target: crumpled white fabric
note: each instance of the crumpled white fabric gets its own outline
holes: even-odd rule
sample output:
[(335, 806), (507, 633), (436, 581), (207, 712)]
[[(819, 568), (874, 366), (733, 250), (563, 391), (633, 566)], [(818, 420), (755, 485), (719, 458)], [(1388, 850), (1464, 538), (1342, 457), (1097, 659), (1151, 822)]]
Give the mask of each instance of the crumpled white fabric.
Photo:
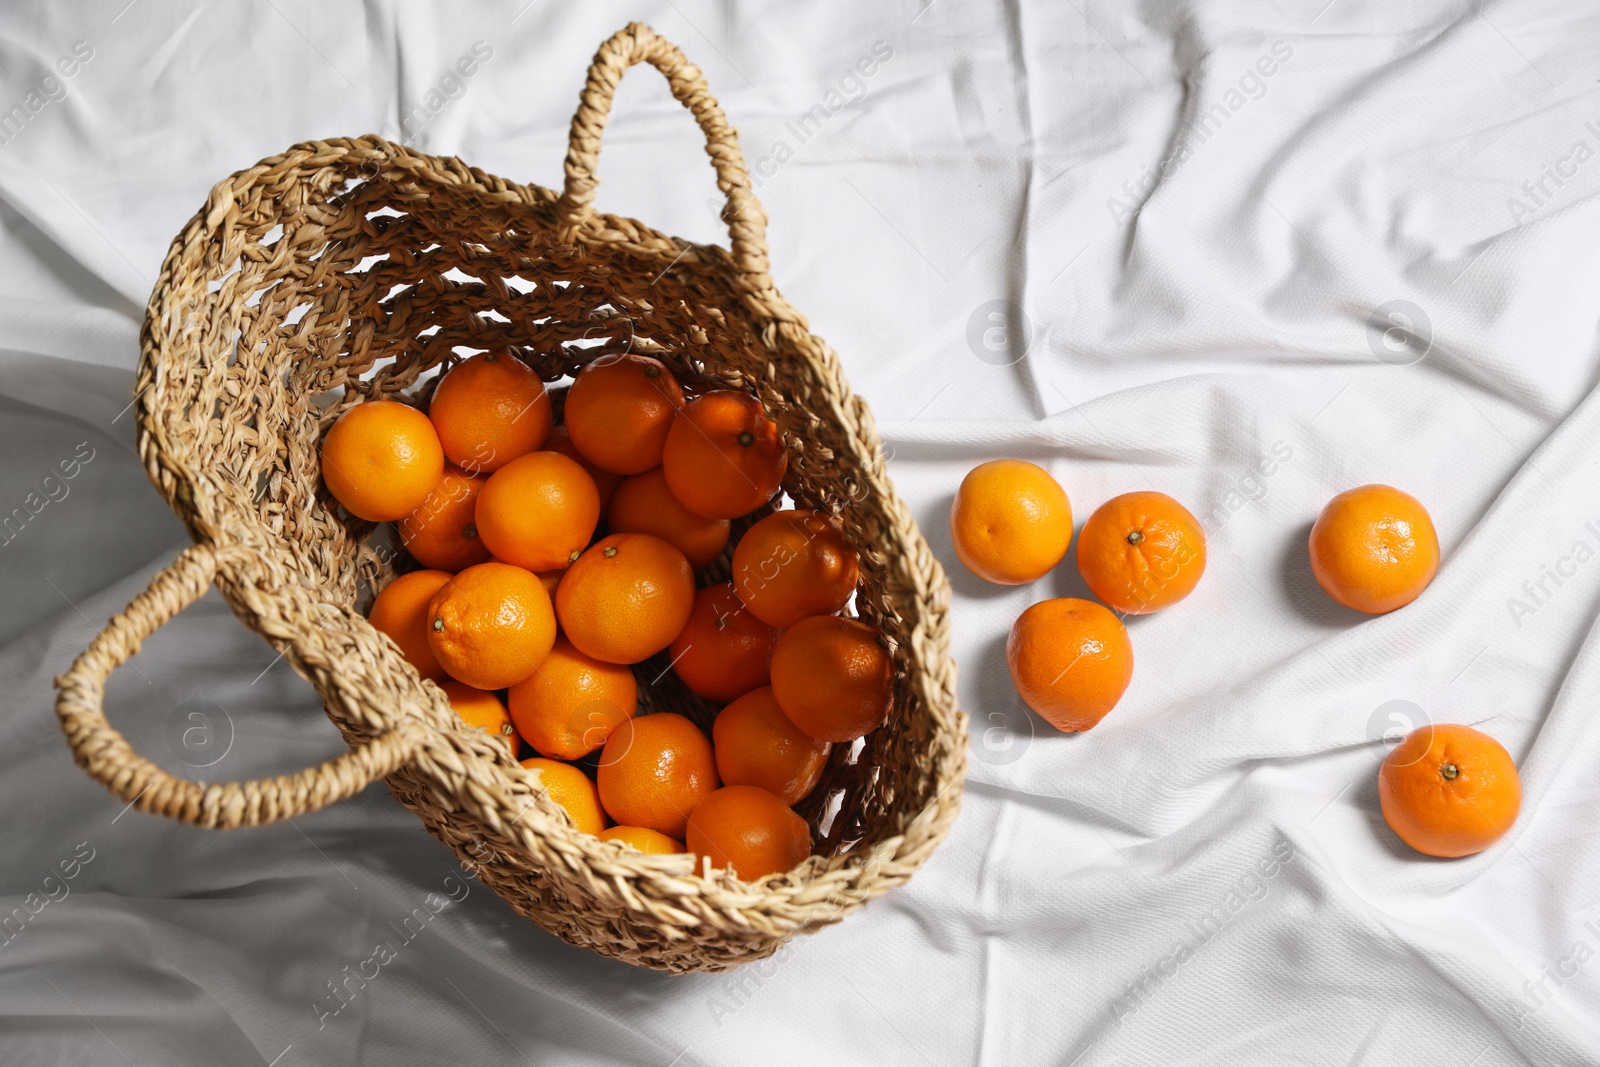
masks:
[[(1054, 3), (543, 5), (203, 5), (140, 1), (8, 6), (0, 18), (0, 156), (0, 519), (26, 511), (0, 541), (0, 810), (7, 811), (0, 916), (24, 909), (0, 940), (0, 1062), (24, 1064), (792, 1063), (1566, 1065), (1600, 1060), (1600, 850), (1595, 843), (1600, 555), (1596, 323), (1600, 316), (1600, 108), (1592, 91), (1596, 12), (1562, 1)], [(125, 810), (72, 766), (51, 712), (50, 679), (185, 541), (133, 456), (129, 403), (140, 313), (167, 244), (222, 176), (306, 138), (377, 131), (517, 179), (558, 183), (567, 121), (593, 48), (629, 17), (648, 20), (697, 60), (738, 128), (770, 218), (774, 275), (875, 408), (897, 483), (951, 574), (961, 699), (974, 721), (972, 776), (954, 834), (906, 889), (734, 976), (671, 977), (627, 968), (557, 942), (478, 887), (382, 788), (288, 826), (209, 834)], [(1082, 518), (1112, 494), (1157, 488), (1190, 504), (1211, 537), (1207, 577), (1183, 605), (1131, 622), (1138, 670), (1123, 703), (1092, 733), (1061, 737), (1019, 706), (1002, 662), (1005, 630), (1030, 601), (1084, 591), (1070, 561), (1029, 589), (986, 587), (953, 562), (945, 513), (969, 466), (1000, 455), (1033, 458), (1057, 474)], [(111, 685), (111, 715), (143, 752), (198, 779), (294, 770), (342, 748), (309, 689), (211, 595), (160, 632)], [(1444, 863), (1410, 853), (1383, 826), (1374, 788), (1387, 734), (1423, 721), (1468, 722), (1501, 739), (1523, 770), (1524, 811), (1511, 835), (1480, 857)], [(1374, 480), (1405, 487), (1433, 511), (1446, 557), (1433, 587), (1403, 612), (1372, 620), (1334, 606), (1313, 585), (1303, 551), (1308, 524), (1333, 492)], [(715, 189), (689, 120), (648, 70), (626, 79), (603, 154), (600, 205), (698, 240), (718, 238)]]

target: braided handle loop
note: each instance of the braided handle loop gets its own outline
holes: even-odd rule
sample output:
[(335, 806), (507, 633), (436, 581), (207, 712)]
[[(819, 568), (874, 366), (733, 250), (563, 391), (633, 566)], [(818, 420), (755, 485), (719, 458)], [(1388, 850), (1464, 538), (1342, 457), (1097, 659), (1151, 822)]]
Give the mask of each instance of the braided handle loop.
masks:
[(412, 760), (424, 742), (423, 729), (409, 719), (350, 752), (294, 774), (259, 780), (207, 785), (173, 776), (134, 751), (128, 740), (107, 721), (104, 711), (104, 688), (110, 673), (137, 653), (143, 640), (206, 592), (218, 573), (220, 549), (199, 543), (188, 548), (103, 629), (63, 675), (56, 679), (58, 718), (78, 765), (113, 794), (144, 811), (208, 829), (265, 825), (311, 812), (351, 796)]
[(590, 214), (598, 182), (595, 171), (603, 133), (620, 79), (632, 65), (647, 61), (665, 76), (674, 97), (692, 112), (705, 137), (705, 146), (716, 173), (718, 186), (725, 198), (723, 217), (729, 228), (733, 263), (741, 286), (751, 296), (771, 291), (765, 212), (755, 197), (736, 134), (716, 99), (712, 96), (698, 67), (688, 61), (679, 48), (642, 23), (631, 23), (602, 44), (591, 64), (570, 131), (563, 191), (556, 205), (561, 237), (570, 241)]

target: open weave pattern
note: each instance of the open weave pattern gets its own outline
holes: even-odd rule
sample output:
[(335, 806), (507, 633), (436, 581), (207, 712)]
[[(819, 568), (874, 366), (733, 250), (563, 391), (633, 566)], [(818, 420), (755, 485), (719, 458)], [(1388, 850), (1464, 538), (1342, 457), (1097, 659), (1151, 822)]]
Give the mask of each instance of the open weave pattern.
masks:
[[(567, 940), (632, 963), (678, 972), (723, 969), (770, 954), (792, 936), (835, 921), (907, 879), (946, 835), (958, 809), (967, 740), (948, 652), (948, 582), (887, 477), (872, 416), (843, 380), (837, 358), (771, 284), (763, 216), (732, 130), (696, 68), (672, 45), (637, 23), (616, 34), (596, 54), (573, 124), (562, 193), (512, 182), (372, 136), (304, 143), (223, 180), (172, 245), (146, 313), (137, 386), (140, 457), (196, 542), (110, 625), (59, 681), (58, 714), (80, 767), (134, 806), (201, 827), (266, 825), (350, 796), (377, 777), (512, 907)], [(856, 614), (881, 631), (897, 667), (892, 714), (856, 754), (841, 744), (802, 813), (811, 822), (819, 853), (794, 871), (751, 884), (702, 867), (689, 855), (649, 856), (577, 831), (494, 738), (459, 721), (439, 688), (425, 681), (361, 614), (366, 602), (407, 560), (368, 541), (372, 526), (343, 516), (320, 483), (320, 437), (351, 405), (377, 397), (424, 405), (441, 370), (484, 348), (507, 348), (552, 382), (607, 354), (644, 351), (665, 361), (691, 390), (725, 386), (755, 391), (782, 430), (791, 458), (784, 488), (797, 506), (835, 514), (862, 561)], [(173, 777), (135, 753), (103, 717), (104, 680), (152, 632), (215, 582), (237, 616), (269, 641), (316, 689), (352, 751), (318, 767), (276, 779), (205, 786)], [(636, 62), (652, 63), (700, 124), (726, 203), (732, 250), (689, 243), (591, 209), (601, 136), (619, 78)], [(658, 659), (641, 666), (646, 708), (682, 710), (708, 729), (716, 708), (687, 694)]]

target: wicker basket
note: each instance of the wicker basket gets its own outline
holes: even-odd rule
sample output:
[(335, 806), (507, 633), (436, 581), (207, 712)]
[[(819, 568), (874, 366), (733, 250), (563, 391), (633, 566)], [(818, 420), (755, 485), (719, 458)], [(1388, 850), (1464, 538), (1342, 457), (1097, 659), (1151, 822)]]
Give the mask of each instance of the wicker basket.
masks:
[[(721, 970), (771, 954), (792, 936), (835, 921), (907, 879), (945, 836), (957, 813), (965, 765), (966, 719), (955, 707), (946, 579), (886, 475), (871, 414), (843, 381), (837, 359), (770, 281), (764, 223), (734, 133), (696, 68), (670, 43), (634, 23), (596, 53), (572, 125), (562, 193), (515, 183), (372, 136), (304, 143), (222, 181), (172, 245), (147, 309), (137, 385), (138, 447), (148, 473), (196, 542), (109, 624), (59, 680), (58, 716), (79, 765), (127, 803), (195, 826), (236, 829), (296, 817), (357, 793), (378, 777), (486, 884), (524, 915), (570, 942), (639, 965), (677, 972)], [(897, 668), (892, 715), (857, 751), (840, 745), (806, 808), (819, 853), (792, 872), (749, 884), (722, 872), (697, 873), (693, 856), (648, 856), (577, 831), (494, 738), (457, 720), (441, 690), (421, 678), (362, 612), (404, 559), (371, 543), (372, 526), (342, 517), (318, 477), (320, 437), (343, 411), (369, 397), (424, 403), (440, 370), (463, 358), (455, 349), (510, 348), (551, 382), (594, 358), (631, 349), (660, 357), (692, 388), (720, 384), (754, 390), (781, 427), (791, 457), (784, 490), (797, 505), (838, 515), (862, 561), (856, 613), (883, 632)], [(321, 765), (275, 779), (207, 785), (172, 776), (135, 752), (103, 715), (105, 679), (155, 630), (214, 584), (242, 622), (264, 636), (316, 689), (351, 750)], [(732, 252), (667, 237), (635, 221), (592, 212), (600, 139), (620, 77), (637, 62), (653, 64), (701, 126), (726, 205)], [(664, 683), (649, 689), (646, 707), (680, 709), (708, 729), (715, 709)]]

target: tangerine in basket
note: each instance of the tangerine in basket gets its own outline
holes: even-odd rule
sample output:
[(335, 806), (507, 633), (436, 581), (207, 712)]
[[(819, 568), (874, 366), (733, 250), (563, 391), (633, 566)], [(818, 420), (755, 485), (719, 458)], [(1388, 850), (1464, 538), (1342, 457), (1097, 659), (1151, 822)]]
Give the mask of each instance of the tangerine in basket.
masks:
[(628, 354), (596, 358), (582, 368), (567, 393), (563, 419), (576, 449), (593, 464), (605, 470), (624, 475), (639, 475), (660, 465), (665, 442), (677, 411), (684, 406), (684, 395), (675, 377), (660, 361), (644, 355)]
[(599, 493), (592, 479), (577, 462), (556, 452), (538, 451), (518, 457), (489, 477), (479, 494), (475, 513), (477, 532), (496, 559), (535, 571), (559, 570), (570, 565), (590, 542), (598, 524), (600, 512)]
[(712, 390), (689, 401), (678, 413), (668, 434), (662, 460), (665, 476), (674, 495), (693, 513), (712, 518), (738, 518), (760, 507), (777, 494), (787, 467), (788, 457), (775, 422), (767, 418), (758, 399), (748, 393), (732, 390)]
[(429, 604), (428, 642), (439, 663), (450, 676), (475, 688), (493, 691), (513, 685), (534, 673), (554, 645), (556, 626), (550, 599), (538, 577), (525, 569), (503, 563), (489, 562), (471, 567), (448, 579)]
[(518, 457), (540, 448), (550, 434), (552, 422), (551, 406), (542, 380), (528, 365), (507, 351), (491, 351), (473, 356), (450, 369), (440, 379), (429, 406), (429, 414), (447, 457), (453, 463), (473, 473), (493, 473)]
[(597, 775), (599, 796), (607, 813), (619, 824), (645, 827), (682, 840), (691, 811), (719, 785), (711, 741), (692, 721), (676, 713), (659, 713), (627, 719), (614, 730), (602, 750)]
[(433, 597), (452, 578), (450, 573), (438, 570), (420, 570), (398, 576), (378, 593), (368, 614), (369, 621), (376, 629), (390, 637), (400, 649), (405, 659), (415, 667), (423, 678), (438, 681), (446, 678), (446, 673), (433, 651), (428, 636), (432, 618), (428, 611)]
[(691, 691), (709, 700), (726, 703), (769, 683), (772, 656), (781, 632), (756, 618), (735, 593), (729, 582), (698, 589), (688, 621), (668, 647), (673, 670)]
[(1332, 598), (1343, 605), (1370, 614), (1384, 614), (1414, 601), (1431, 581), (1437, 570), (1440, 552), (1437, 534), (1428, 511), (1416, 498), (1394, 487), (1373, 483), (1337, 494), (1323, 509), (1312, 528), (1309, 539), (1310, 564), (1317, 581)]
[(821, 778), (831, 747), (830, 742), (815, 740), (803, 732), (783, 713), (770, 687), (762, 687), (746, 694), (721, 710), (713, 724), (713, 745), (719, 777), (725, 785), (750, 785), (762, 788), (792, 806), (811, 793)]
[(688, 850), (698, 857), (709, 858), (714, 869), (730, 868), (744, 881), (756, 881), (768, 875), (788, 872), (812, 854), (809, 826), (779, 798), (764, 789), (748, 785), (731, 785), (714, 791), (697, 806), (689, 819), (685, 840)]
[(572, 444), (569, 432), (565, 424), (558, 424), (553, 429), (545, 447), (568, 457), (579, 463), (594, 481), (600, 496), (602, 514), (606, 512), (617, 489), (626, 476), (599, 468), (582, 456)]
[(620, 841), (641, 852), (652, 854), (679, 854), (687, 851), (683, 843), (657, 831), (644, 827), (622, 826), (609, 827), (598, 835), (602, 841)]
[(614, 533), (627, 532), (649, 534), (678, 547), (696, 571), (708, 566), (721, 555), (729, 540), (731, 524), (728, 519), (705, 518), (687, 509), (670, 490), (660, 467), (628, 478), (617, 489), (607, 514), (608, 529)]
[(463, 721), (485, 731), (503, 742), (514, 757), (517, 751), (517, 735), (506, 707), (494, 692), (476, 689), (455, 680), (447, 678), (439, 683), (446, 694), (452, 708)]
[(1027, 705), (1061, 732), (1090, 730), (1118, 703), (1132, 677), (1133, 650), (1124, 624), (1113, 612), (1099, 603), (1077, 598), (1056, 598), (1038, 602), (1024, 611), (1011, 628), (1006, 647), (1007, 664), (1014, 684)]
[(1379, 770), (1379, 801), (1386, 822), (1407, 845), (1429, 856), (1451, 858), (1475, 854), (1489, 847), (1511, 828), (1519, 813), (1522, 795), (1518, 771), (1508, 752), (1493, 737), (1463, 725), (1422, 726), (1407, 736), (1387, 757)]
[(812, 616), (783, 632), (774, 651), (771, 673), (772, 691), (785, 714), (805, 734), (820, 741), (851, 742), (883, 724), (891, 709), (893, 674), (892, 662), (873, 629), (858, 621), (837, 616)]
[(1073, 533), (1073, 517), (1067, 494), (1051, 475), (1035, 463), (1014, 459), (1001, 459), (980, 464), (965, 475), (951, 504), (950, 527), (954, 552), (965, 567), (984, 580), (1003, 585), (1027, 584), (1047, 574), (1065, 555)]
[(1158, 492), (1129, 492), (1106, 502), (1092, 514), (1079, 535), (1077, 562), (1081, 574), (1091, 591), (1111, 609), (1128, 614), (1150, 613), (1175, 603), (1190, 595), (1202, 576), (1206, 562), (1205, 537), (1193, 515), (1173, 498)]
[(425, 567), (455, 572), (492, 558), (489, 550), (477, 533), (475, 514), (477, 498), (485, 480), (447, 465), (437, 486), (424, 503), (398, 524), (401, 539), (408, 552)]
[(667, 542), (645, 534), (610, 534), (586, 550), (561, 578), (555, 602), (562, 630), (577, 648), (597, 660), (617, 664), (637, 663), (666, 648), (688, 621), (695, 597), (693, 572), (683, 554)]
[(762, 518), (748, 529), (736, 545), (732, 561), (732, 581), (739, 596), (757, 618), (782, 630), (809, 616), (833, 614), (845, 608), (858, 582), (858, 561), (836, 520), (824, 513), (784, 509)]
[(357, 518), (374, 522), (404, 519), (423, 504), (438, 483), (444, 471), (444, 454), (431, 422), (420, 411), (402, 402), (381, 400), (359, 403), (343, 414), (328, 431), (321, 448), (321, 469), (324, 482), (335, 499)]
[(596, 786), (582, 771), (572, 765), (540, 757), (534, 757), (521, 761), (522, 767), (532, 772), (551, 800), (566, 811), (579, 831), (598, 835), (607, 827), (607, 817), (600, 803)]
[(618, 725), (635, 714), (638, 698), (637, 682), (629, 667), (598, 661), (577, 650), (565, 636), (558, 636), (551, 650), (532, 675), (511, 686), (508, 691), (509, 713), (519, 735), (542, 756), (573, 761), (600, 748)]

